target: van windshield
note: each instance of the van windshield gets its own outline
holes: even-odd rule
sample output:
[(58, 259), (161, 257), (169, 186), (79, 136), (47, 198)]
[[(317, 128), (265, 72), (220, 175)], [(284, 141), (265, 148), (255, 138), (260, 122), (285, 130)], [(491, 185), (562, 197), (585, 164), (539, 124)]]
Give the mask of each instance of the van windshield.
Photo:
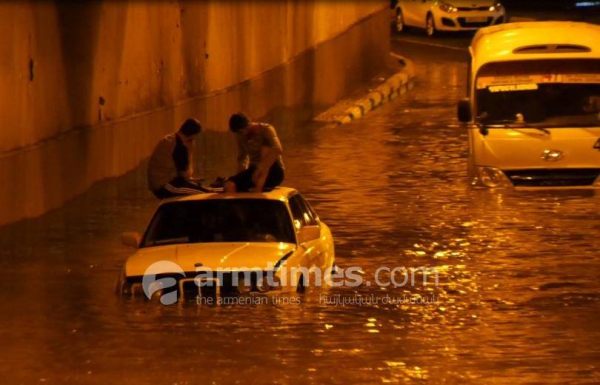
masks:
[(581, 127), (600, 126), (600, 60), (546, 60), (542, 61), (524, 61), (505, 63), (490, 63), (481, 69), (476, 80), (476, 122), (491, 127), (520, 126), (547, 127)]

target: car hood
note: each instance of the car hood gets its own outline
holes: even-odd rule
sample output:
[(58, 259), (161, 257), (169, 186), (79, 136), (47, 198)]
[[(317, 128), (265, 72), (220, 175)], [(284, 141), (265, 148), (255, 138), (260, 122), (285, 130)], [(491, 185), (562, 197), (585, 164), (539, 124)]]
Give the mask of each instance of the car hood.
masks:
[[(594, 148), (600, 137), (600, 128), (549, 128), (547, 133), (534, 129), (515, 129), (493, 128), (488, 130), (488, 135), (482, 136), (477, 129), (472, 133), (478, 137), (473, 146), (476, 166), (484, 166), (497, 167), (505, 170), (514, 169), (541, 168), (600, 168), (600, 151)], [(562, 159), (555, 161), (549, 161), (543, 158), (546, 150), (551, 151), (559, 151), (562, 155)]]
[[(268, 242), (263, 243), (209, 243), (174, 245), (145, 248), (139, 250), (126, 261), (126, 276), (143, 276), (149, 267), (155, 264), (152, 271), (153, 274), (170, 273), (179, 273), (178, 268), (185, 272), (194, 271), (199, 267), (215, 270), (222, 269), (236, 269), (245, 270), (255, 268), (264, 268), (275, 265), (282, 257), (296, 249), (296, 244)], [(157, 265), (159, 270), (163, 261), (164, 271), (156, 271)]]

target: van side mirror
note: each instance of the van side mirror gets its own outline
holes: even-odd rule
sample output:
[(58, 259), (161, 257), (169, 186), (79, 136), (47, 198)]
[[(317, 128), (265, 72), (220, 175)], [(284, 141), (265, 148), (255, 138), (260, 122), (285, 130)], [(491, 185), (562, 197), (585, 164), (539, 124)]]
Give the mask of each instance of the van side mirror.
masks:
[(309, 241), (315, 240), (319, 238), (321, 233), (321, 230), (319, 226), (306, 226), (302, 228), (301, 228), (298, 233), (298, 241), (300, 245)]
[(123, 245), (130, 247), (136, 248), (136, 249), (140, 247), (141, 239), (141, 235), (137, 232), (126, 232), (121, 235), (121, 241)]
[(472, 119), (472, 112), (471, 108), (470, 99), (469, 98), (465, 98), (463, 99), (462, 99), (458, 102), (457, 111), (458, 120), (461, 122), (466, 123), (470, 122)]

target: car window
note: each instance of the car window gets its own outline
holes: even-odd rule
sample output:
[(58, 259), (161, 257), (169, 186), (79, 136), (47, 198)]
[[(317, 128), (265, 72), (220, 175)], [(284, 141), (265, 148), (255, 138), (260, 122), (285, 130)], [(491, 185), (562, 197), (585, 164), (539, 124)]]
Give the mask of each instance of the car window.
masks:
[(303, 205), (310, 216), (310, 218), (311, 216), (310, 225), (318, 225), (319, 223), (319, 218), (315, 211), (314, 210), (307, 200), (300, 194), (297, 195), (300, 201)]
[(142, 243), (142, 247), (158, 246), (167, 244), (221, 242), (275, 242), (296, 243), (291, 219), (284, 202), (272, 200), (258, 199), (233, 199), (231, 200), (208, 200), (175, 202), (161, 205), (152, 220)]
[(293, 197), (289, 199), (289, 204), (295, 224), (296, 223), (297, 230), (298, 229), (307, 225), (306, 217), (305, 217), (303, 208), (298, 198), (298, 195), (294, 195)]
[(300, 227), (305, 226), (314, 226), (318, 225), (318, 218), (312, 209), (300, 194), (295, 194), (290, 200), (290, 206), (294, 220), (299, 221)]

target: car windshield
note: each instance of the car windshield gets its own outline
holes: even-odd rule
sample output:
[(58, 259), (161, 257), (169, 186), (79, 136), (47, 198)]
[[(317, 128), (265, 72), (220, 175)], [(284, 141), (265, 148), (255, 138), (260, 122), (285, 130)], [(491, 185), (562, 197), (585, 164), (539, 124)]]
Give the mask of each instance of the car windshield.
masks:
[[(589, 127), (600, 126), (600, 61), (564, 61), (558, 62), (542, 61), (534, 64), (530, 62), (517, 62), (521, 65), (515, 68), (514, 63), (496, 63), (492, 66), (483, 68), (477, 80), (476, 89), (477, 123), (490, 127), (535, 127), (539, 128), (558, 127)], [(597, 67), (590, 66), (593, 62)]]
[(276, 242), (295, 243), (294, 233), (287, 207), (284, 202), (280, 201), (260, 199), (225, 199), (219, 200), (180, 201), (165, 204), (159, 207), (151, 222), (141, 247), (146, 247), (173, 244), (223, 242)]

